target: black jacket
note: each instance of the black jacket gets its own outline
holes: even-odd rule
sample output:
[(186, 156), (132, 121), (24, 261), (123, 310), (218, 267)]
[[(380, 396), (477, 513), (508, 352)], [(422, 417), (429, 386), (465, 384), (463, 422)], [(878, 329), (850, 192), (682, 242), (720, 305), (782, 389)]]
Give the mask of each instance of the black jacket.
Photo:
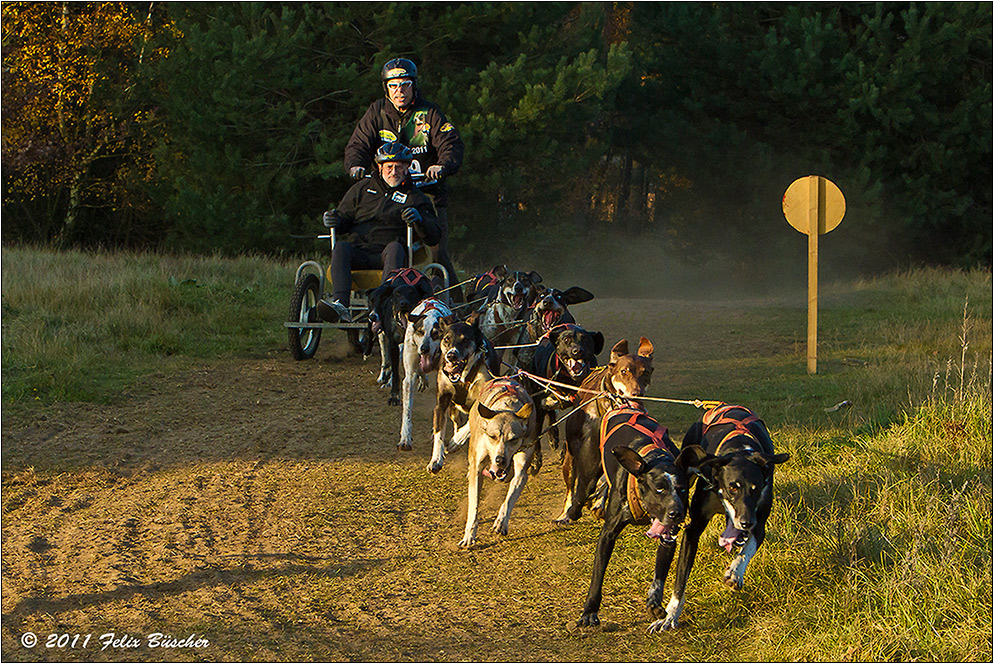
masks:
[(386, 142), (399, 141), (411, 148), (415, 158), (411, 168), (411, 176), (417, 182), (428, 167), (438, 164), (443, 170), (438, 184), (424, 187), (425, 192), (436, 198), (435, 203), (441, 207), (447, 203), (445, 178), (457, 172), (463, 161), (464, 145), (459, 133), (436, 105), (424, 99), (419, 95), (404, 113), (399, 112), (388, 99), (382, 98), (375, 101), (369, 106), (355, 128), (345, 148), (344, 165), (346, 172), (357, 165), (371, 171), (376, 150)]
[(401, 216), (404, 209), (414, 207), (421, 215), (422, 221), (414, 225), (416, 233), (427, 245), (436, 245), (440, 239), (440, 230), (434, 208), (428, 197), (416, 188), (409, 177), (396, 188), (390, 188), (376, 172), (374, 175), (361, 179), (346, 192), (336, 210), (339, 221), (336, 231), (365, 249), (378, 251), (394, 240), (406, 245), (406, 224)]

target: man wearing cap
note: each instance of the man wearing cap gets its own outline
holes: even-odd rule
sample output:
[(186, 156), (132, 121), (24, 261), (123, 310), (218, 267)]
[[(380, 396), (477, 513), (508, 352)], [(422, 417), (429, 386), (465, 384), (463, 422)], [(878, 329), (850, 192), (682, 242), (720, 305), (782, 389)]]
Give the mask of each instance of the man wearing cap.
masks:
[(433, 204), (413, 183), (409, 171), (413, 156), (409, 148), (398, 142), (388, 142), (379, 147), (374, 158), (376, 169), (371, 176), (363, 178), (346, 192), (337, 208), (324, 213), (324, 222), (327, 227), (334, 228), (339, 239), (335, 244), (331, 261), (332, 296), (330, 301), (320, 300), (317, 311), (325, 322), (347, 322), (350, 318), (348, 310), (353, 269), (383, 269), (384, 280), (393, 270), (405, 267), (407, 255), (406, 246), (406, 224), (411, 224), (418, 235), (428, 245), (439, 243), (440, 233)]
[[(440, 230), (440, 238), (437, 244), (430, 244), (434, 261), (439, 263), (449, 272), (450, 283), (457, 283), (456, 274), (447, 250), (448, 227), (446, 178), (458, 171), (463, 161), (464, 144), (458, 132), (437, 106), (421, 97), (418, 85), (417, 67), (409, 59), (395, 58), (386, 63), (381, 72), (385, 97), (371, 103), (355, 128), (345, 148), (344, 167), (354, 179), (362, 179), (367, 173), (376, 150), (383, 143), (398, 141), (411, 148), (413, 158), (410, 170), (412, 179), (434, 203)], [(452, 290), (453, 301), (463, 302), (460, 287)]]

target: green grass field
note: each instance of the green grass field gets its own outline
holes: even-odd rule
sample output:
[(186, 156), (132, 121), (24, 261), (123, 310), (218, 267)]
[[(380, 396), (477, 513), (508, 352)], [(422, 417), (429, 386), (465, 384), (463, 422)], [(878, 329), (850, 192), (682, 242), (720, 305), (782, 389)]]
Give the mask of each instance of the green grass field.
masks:
[[(543, 575), (542, 556), (559, 574), (546, 591), (513, 598), (515, 619), (489, 636), (506, 641), (504, 650), (473, 650), (471, 638), (440, 655), (406, 631), (395, 648), (373, 646), (360, 617), (337, 650), (313, 650), (320, 627), (297, 636), (279, 605), (269, 609), (265, 643), (283, 646), (254, 651), (248, 625), (219, 659), (292, 658), (424, 659), (723, 660), (764, 661), (992, 661), (992, 288), (990, 272), (917, 269), (870, 279), (823, 285), (818, 376), (805, 374), (803, 301), (771, 299), (742, 302), (648, 302), (669, 334), (655, 337), (658, 367), (650, 394), (667, 397), (732, 399), (760, 407), (778, 445), (792, 460), (777, 469), (777, 495), (766, 544), (749, 568), (744, 591), (733, 593), (718, 582), (728, 557), (702, 549), (692, 576), (684, 628), (655, 638), (644, 635), (645, 618), (639, 607), (652, 567), (644, 538), (622, 537), (611, 563), (608, 598), (601, 615), (621, 624), (620, 632), (564, 628), (578, 617), (598, 527), (589, 516), (578, 523), (568, 546), (549, 541), (559, 534), (545, 526), (534, 541), (511, 540), (482, 551), (422, 553), (417, 540), (437, 534), (405, 533), (415, 555), (433, 555), (431, 569), (418, 571), (412, 585), (430, 576), (433, 592), (453, 603), (442, 612), (479, 601), (484, 615), (507, 616), (481, 593), (465, 561), (524, 554), (530, 576)], [(295, 262), (138, 254), (84, 254), (10, 248), (3, 250), (2, 322), (4, 439), (4, 657), (10, 661), (35, 660), (43, 654), (17, 649), (18, 630), (30, 618), (55, 627), (68, 619), (31, 613), (5, 589), (12, 584), (7, 558), (17, 540), (9, 528), (45, 530), (48, 516), (24, 516), (26, 475), (40, 475), (55, 483), (93, 481), (94, 465), (75, 467), (70, 457), (32, 461), (31, 453), (7, 442), (9, 433), (28, 441), (30, 428), (71, 403), (114, 407), (152, 375), (168, 381), (199, 368), (277, 359), (276, 366), (291, 366), (283, 327)], [(436, 514), (443, 499), (457, 504), (466, 487), (462, 477), (432, 478), (423, 472), (423, 458), (396, 463), (390, 443), (364, 460), (396, 486), (406, 486), (405, 506)], [(303, 570), (292, 593), (318, 612), (343, 609), (342, 592), (402, 597), (405, 589), (370, 589), (359, 562), (349, 578)], [(294, 504), (303, 519), (293, 527), (313, 533), (342, 528), (343, 507), (351, 499), (368, 506), (365, 489), (335, 485), (335, 507), (309, 510)], [(613, 340), (640, 334), (643, 319), (611, 309), (617, 294), (600, 294), (584, 311)], [(562, 499), (551, 469), (548, 483), (526, 487), (518, 514), (528, 514), (540, 498), (552, 506)], [(301, 473), (311, 484), (297, 488), (327, 498), (329, 476), (320, 476), (324, 455), (316, 451)], [(182, 468), (162, 473), (216, 478), (218, 460), (183, 460)], [(691, 409), (658, 408), (678, 435), (697, 414)], [(179, 628), (210, 625), (210, 610), (171, 618)], [(372, 548), (378, 535), (367, 525), (357, 525)], [(462, 620), (456, 633), (473, 634), (472, 621)], [(326, 472), (358, 463), (349, 455)], [(56, 601), (37, 589), (31, 601)], [(247, 576), (244, 585), (276, 582)], [(384, 425), (394, 431), (396, 414)]]

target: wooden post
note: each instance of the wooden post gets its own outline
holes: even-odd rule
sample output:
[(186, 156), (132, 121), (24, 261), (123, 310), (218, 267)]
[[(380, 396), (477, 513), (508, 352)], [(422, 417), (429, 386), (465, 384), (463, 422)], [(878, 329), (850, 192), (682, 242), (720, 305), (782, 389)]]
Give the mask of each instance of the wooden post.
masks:
[(783, 211), (789, 223), (798, 231), (808, 236), (808, 288), (807, 371), (810, 375), (817, 373), (818, 281), (818, 236), (831, 231), (840, 223), (845, 213), (845, 200), (841, 192), (835, 184), (821, 176), (810, 176), (796, 180), (786, 191), (783, 198)]
[(823, 185), (821, 177), (811, 177), (808, 182), (809, 188), (807, 217), (808, 225), (808, 295), (807, 340), (807, 373), (812, 374), (817, 373), (817, 330), (818, 308), (818, 245), (819, 229), (823, 227)]

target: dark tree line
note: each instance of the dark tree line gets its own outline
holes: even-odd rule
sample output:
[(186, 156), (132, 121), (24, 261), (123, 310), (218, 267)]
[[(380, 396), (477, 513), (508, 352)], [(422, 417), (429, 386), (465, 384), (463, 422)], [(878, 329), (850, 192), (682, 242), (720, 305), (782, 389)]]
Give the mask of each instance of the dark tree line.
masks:
[(467, 145), (465, 168), (451, 181), (454, 235), (466, 258), (487, 256), (517, 238), (553, 245), (609, 232), (654, 239), (684, 254), (776, 252), (790, 239), (778, 205), (785, 187), (795, 178), (817, 172), (834, 180), (848, 196), (847, 232), (869, 263), (882, 251), (887, 262), (991, 265), (992, 12), (990, 3), (14, 3), (3, 4), (3, 240), (71, 246), (127, 246), (198, 252), (299, 251), (309, 247), (297, 238), (318, 231), (320, 215), (349, 185), (340, 163), (345, 143), (364, 107), (381, 93), (378, 69), (391, 56), (411, 57), (421, 68), (423, 89), (457, 124)]

